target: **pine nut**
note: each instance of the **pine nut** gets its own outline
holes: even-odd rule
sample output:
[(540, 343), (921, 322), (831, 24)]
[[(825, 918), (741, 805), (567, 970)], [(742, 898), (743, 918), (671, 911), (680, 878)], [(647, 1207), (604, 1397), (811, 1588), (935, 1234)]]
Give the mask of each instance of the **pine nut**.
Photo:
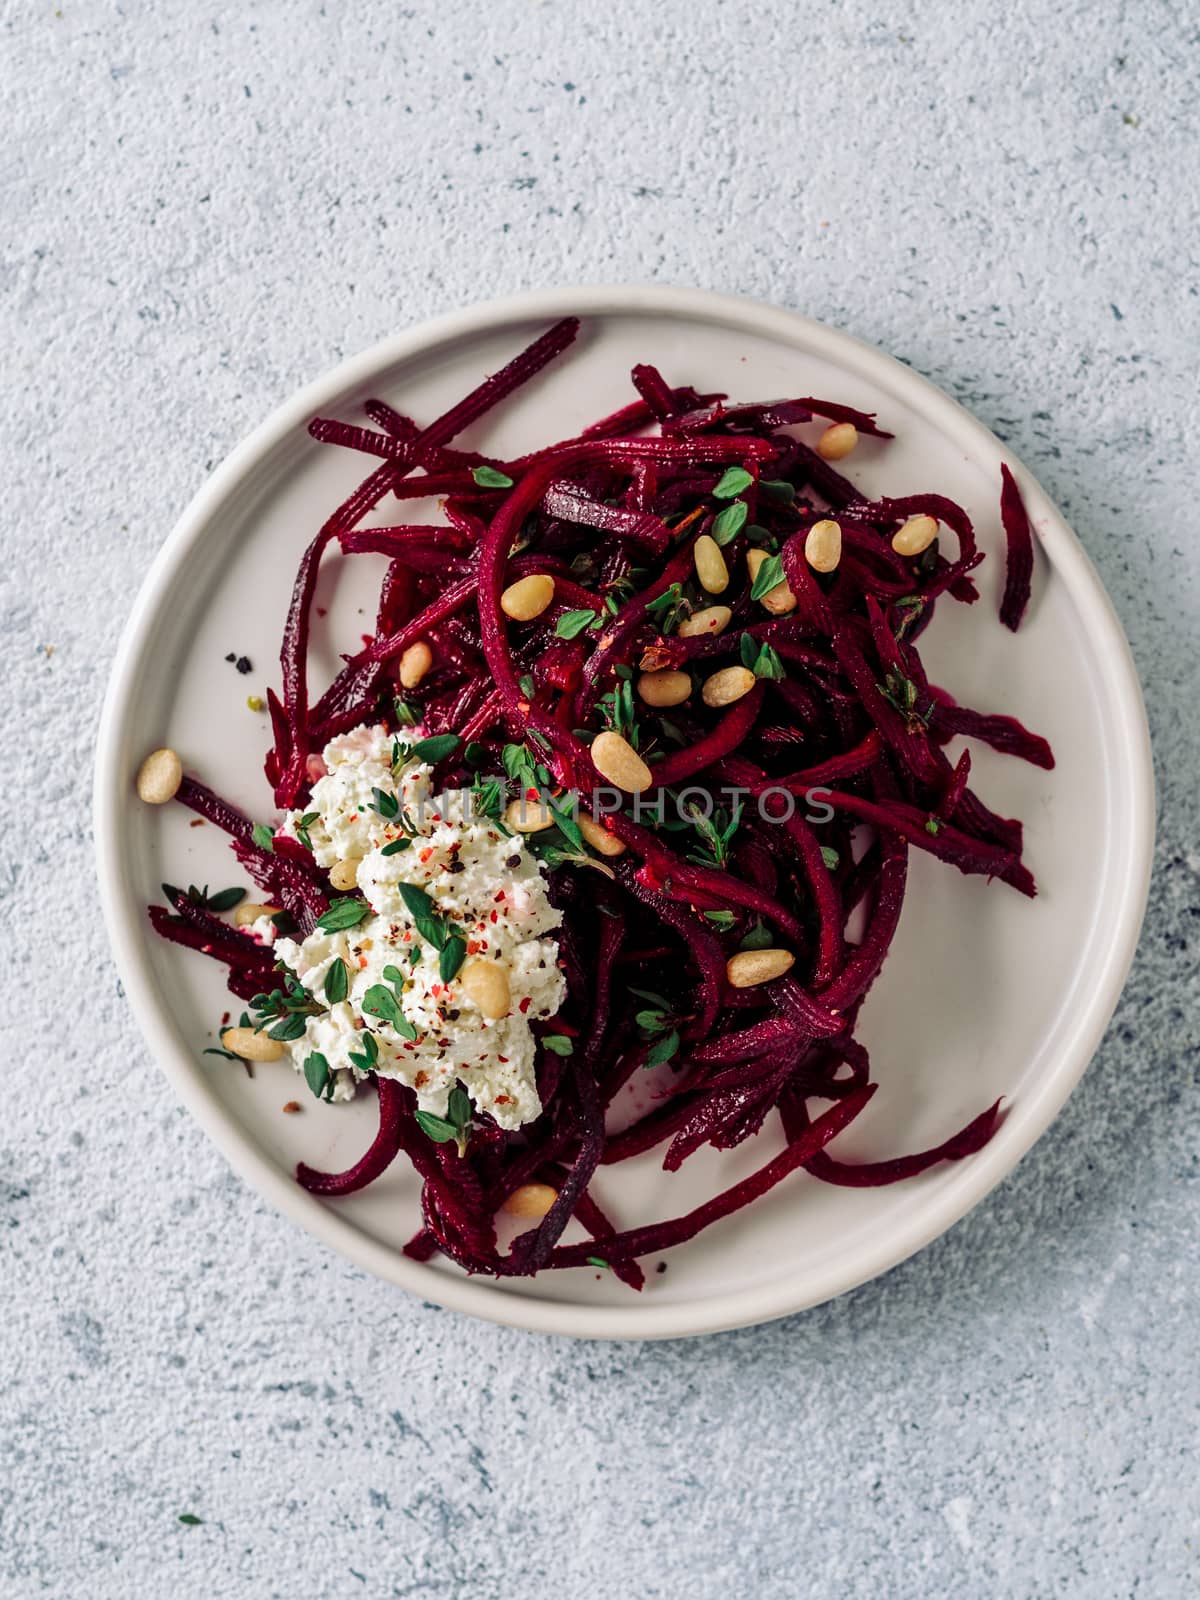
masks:
[(248, 926), (261, 918), (278, 915), (281, 910), (278, 906), (243, 901), (234, 910), (234, 924), (241, 927)]
[(527, 1183), (517, 1187), (503, 1203), (502, 1210), (511, 1215), (524, 1218), (542, 1218), (549, 1212), (557, 1198), (557, 1191), (549, 1185), (541, 1183)]
[(671, 707), (681, 704), (689, 698), (692, 688), (691, 677), (684, 671), (665, 669), (657, 671), (642, 673), (638, 680), (637, 691), (640, 699), (646, 704), (653, 707)]
[(504, 590), (501, 596), (500, 605), (505, 614), (514, 620), (523, 622), (532, 620), (542, 614), (554, 600), (554, 579), (548, 574), (531, 574), (519, 580)]
[(929, 515), (915, 515), (907, 520), (895, 534), (891, 542), (894, 551), (904, 557), (920, 555), (931, 545), (938, 534), (938, 521)]
[(500, 961), (474, 957), (465, 963), (459, 976), (460, 987), (464, 996), (489, 1020), (498, 1020), (506, 1016), (511, 1008), (511, 992), (507, 969)]
[(614, 731), (606, 730), (598, 735), (590, 747), (592, 761), (600, 775), (616, 787), (628, 793), (641, 793), (652, 785), (653, 779), (650, 769), (626, 739)]
[(704, 534), (697, 538), (693, 551), (695, 568), (700, 584), (709, 594), (722, 594), (729, 585), (729, 572), (722, 551), (711, 536)]
[(720, 634), (728, 625), (733, 615), (729, 607), (718, 605), (701, 609), (681, 621), (677, 630), (677, 636), (684, 638), (712, 634)]
[(728, 981), (733, 988), (747, 988), (771, 981), (787, 972), (794, 964), (795, 956), (789, 951), (779, 947), (738, 952), (727, 961), (726, 971)]
[(524, 795), (509, 801), (504, 813), (504, 825), (512, 832), (527, 834), (539, 832), (553, 825), (554, 817), (544, 799), (536, 796)]
[(732, 704), (744, 697), (756, 685), (755, 673), (743, 666), (732, 666), (717, 671), (706, 680), (702, 689), (702, 697), (707, 707), (718, 708)]
[(593, 819), (581, 813), (576, 820), (585, 842), (602, 855), (610, 857), (620, 856), (625, 850), (626, 846), (619, 838)]
[(854, 449), (858, 441), (858, 431), (854, 424), (847, 422), (831, 424), (823, 431), (816, 444), (817, 453), (826, 461), (836, 461), (848, 456)]
[(842, 536), (840, 526), (836, 521), (827, 519), (816, 522), (809, 530), (805, 542), (805, 559), (816, 572), (827, 573), (833, 572), (839, 566), (842, 550)]
[(170, 748), (161, 748), (147, 756), (139, 769), (136, 780), (137, 793), (144, 802), (156, 805), (166, 803), (175, 797), (182, 780), (182, 765), (178, 754)]
[[(787, 615), (796, 608), (798, 600), (785, 579), (762, 595), (759, 602), (766, 609), (774, 615)], [(768, 552), (760, 549), (752, 549), (747, 552), (747, 565), (752, 586), (763, 564), (769, 559)]]
[(351, 890), (357, 886), (358, 876), (358, 870), (361, 863), (360, 859), (351, 857), (335, 862), (329, 871), (330, 884), (336, 889), (344, 891)]
[(432, 666), (433, 658), (430, 646), (424, 640), (418, 640), (404, 650), (400, 658), (399, 667), (399, 680), (402, 687), (413, 688), (418, 685)]
[(246, 1027), (234, 1027), (225, 1030), (220, 1036), (223, 1048), (245, 1060), (265, 1062), (277, 1060), (283, 1056), (285, 1047), (281, 1041), (271, 1039), (265, 1034)]

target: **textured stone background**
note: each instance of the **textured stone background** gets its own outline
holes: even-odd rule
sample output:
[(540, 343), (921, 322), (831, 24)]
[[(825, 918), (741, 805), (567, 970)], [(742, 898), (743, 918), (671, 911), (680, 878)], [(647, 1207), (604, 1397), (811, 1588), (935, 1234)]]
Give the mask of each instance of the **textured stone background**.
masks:
[[(1197, 1594), (1197, 813), (1197, 35), (1194, 14), (1171, 0), (1034, 3), (574, 3), (83, 3), (2, 7), (4, 412), (3, 712), (9, 754), (0, 829), (7, 1089), (0, 1119), (0, 1593), (98, 1597), (591, 1596), (1183, 1597)], [(91, 885), (87, 777), (98, 702), (118, 631), (150, 557), (209, 466), (297, 384), (398, 326), (480, 295), (547, 283), (650, 278), (742, 291), (803, 309), (889, 348), (948, 388), (1017, 449), (1071, 516), (1122, 612), (1146, 683), (1159, 763), (1161, 827), (1152, 911), (1135, 972), (1104, 1048), (1062, 1118), (1012, 1179), (947, 1237), (879, 1282), (791, 1322), (694, 1343), (587, 1347), (500, 1331), (424, 1307), (346, 1267), (255, 1201), (174, 1103), (119, 996)]]

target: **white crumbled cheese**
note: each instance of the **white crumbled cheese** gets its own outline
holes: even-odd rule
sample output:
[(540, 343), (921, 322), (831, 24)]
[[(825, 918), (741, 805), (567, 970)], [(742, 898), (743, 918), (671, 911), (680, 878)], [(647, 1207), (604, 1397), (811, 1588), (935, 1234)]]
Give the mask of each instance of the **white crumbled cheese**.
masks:
[[(450, 1090), (460, 1081), (476, 1107), (507, 1129), (515, 1129), (540, 1114), (534, 1067), (535, 1041), (529, 1023), (555, 1015), (566, 993), (553, 934), (562, 916), (548, 901), (543, 867), (521, 838), (507, 836), (485, 816), (472, 816), (466, 790), (431, 794), (430, 767), (414, 759), (392, 770), (393, 736), (381, 727), (362, 727), (331, 741), (323, 753), (327, 772), (315, 784), (306, 810), (289, 812), (279, 832), (306, 835), (320, 866), (356, 859), (358, 886), (372, 913), (347, 931), (316, 931), (301, 942), (277, 936), (269, 918), (252, 926), (325, 1008), (307, 1019), (305, 1034), (287, 1046), (297, 1071), (314, 1051), (325, 1057), (333, 1075), (332, 1099), (350, 1099), (365, 1074), (349, 1057), (363, 1054), (362, 1029), (371, 1027), (378, 1050), (377, 1072), (413, 1087), (421, 1110), (445, 1116)], [(438, 915), (467, 943), (468, 956), (500, 960), (507, 970), (512, 1004), (505, 1017), (489, 1021), (466, 999), (457, 980), (441, 982), (437, 949), (420, 936), (400, 890), (399, 884), (416, 885), (434, 901)], [(392, 990), (418, 1036), (405, 1040), (390, 1023), (363, 1014), (362, 1001), (375, 984)], [(406, 835), (398, 819), (383, 817), (375, 807), (376, 789), (397, 798), (410, 828), (417, 829), (408, 848), (385, 856), (382, 847)], [(346, 1000), (327, 1008), (323, 981), (335, 957), (344, 960), (352, 976)], [(383, 974), (390, 967), (405, 975), (398, 986)], [(401, 745), (420, 737), (419, 730), (407, 730)]]

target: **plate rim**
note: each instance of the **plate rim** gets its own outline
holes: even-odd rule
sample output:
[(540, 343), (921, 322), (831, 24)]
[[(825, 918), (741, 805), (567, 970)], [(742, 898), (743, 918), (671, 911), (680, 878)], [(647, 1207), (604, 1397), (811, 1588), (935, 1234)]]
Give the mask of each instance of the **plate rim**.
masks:
[[(799, 312), (745, 296), (657, 284), (603, 284), (542, 288), (480, 302), (415, 323), (344, 360), (285, 399), (227, 455), (196, 492), (151, 562), (121, 633), (110, 671), (97, 736), (93, 794), (93, 822), (101, 906), (115, 962), (142, 1035), (175, 1092), (239, 1175), (290, 1220), (359, 1267), (425, 1300), (512, 1328), (584, 1338), (657, 1339), (697, 1336), (767, 1322), (823, 1303), (895, 1267), (953, 1226), (1009, 1174), (1053, 1121), (1089, 1064), (1110, 1022), (1134, 957), (1148, 899), (1155, 833), (1155, 793), (1149, 731), (1132, 652), (1108, 594), (1076, 534), (1018, 457), (982, 423), (931, 381), (883, 350)], [(1122, 753), (1124, 834), (1114, 840), (1109, 875), (1117, 905), (1108, 908), (1109, 932), (1071, 1027), (1041, 1085), (1005, 1121), (992, 1144), (955, 1170), (952, 1181), (900, 1228), (798, 1282), (786, 1273), (752, 1291), (728, 1291), (675, 1303), (599, 1306), (506, 1293), (493, 1279), (456, 1277), (405, 1258), (299, 1187), (219, 1105), (203, 1086), (194, 1056), (180, 1048), (161, 1012), (143, 952), (141, 905), (126, 882), (119, 834), (122, 802), (128, 803), (129, 775), (121, 766), (122, 730), (167, 587), (213, 517), (265, 457), (312, 417), (382, 370), (447, 343), (541, 318), (655, 313), (689, 317), (808, 347), (869, 382), (884, 383), (904, 402), (906, 393), (978, 462), (1009, 463), (1046, 551), (1094, 640), (1107, 675), (1104, 728)]]

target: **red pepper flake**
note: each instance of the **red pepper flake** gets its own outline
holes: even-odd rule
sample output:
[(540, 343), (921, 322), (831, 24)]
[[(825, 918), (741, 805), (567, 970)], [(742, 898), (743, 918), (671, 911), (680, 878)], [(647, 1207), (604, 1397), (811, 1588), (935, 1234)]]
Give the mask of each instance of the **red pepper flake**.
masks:
[(200, 827), (205, 825), (205, 819), (201, 818), (197, 818), (190, 821), (189, 826), (192, 828)]
[(499, 1063), (508, 1064), (509, 1058), (503, 1055), (498, 1054), (496, 1059)]
[(429, 1075), (426, 1071), (422, 1070), (417, 1073), (414, 1081), (414, 1085), (418, 1090), (426, 1087), (429, 1082)]
[(440, 1038), (437, 1042), (439, 1047), (444, 1048), (448, 1048), (450, 1043), (449, 1039), (445, 1038)]
[(479, 941), (473, 940), (469, 940), (467, 946), (467, 955), (477, 955), (483, 946)]
[(502, 1094), (495, 1096), (495, 1104), (507, 1104), (511, 1103), (511, 1097)]
[(368, 960), (365, 954), (360, 954), (358, 957), (358, 964), (360, 969), (365, 969), (368, 965)]
[(506, 899), (506, 892), (500, 889), (493, 898), (495, 904), (503, 903)]
[(427, 847), (419, 851), (419, 859), (422, 863), (426, 863), (432, 857), (435, 852), (433, 847)]
[(499, 917), (499, 913), (494, 910), (490, 914), (490, 922), (494, 925), (498, 923)]
[(531, 996), (526, 996), (520, 1001), (518, 1009), (522, 1015), (526, 1014), (531, 1004)]
[(301, 1111), (301, 1107), (300, 1103), (294, 1100), (290, 1100), (283, 1105), (282, 1110), (285, 1114), (294, 1114)]

